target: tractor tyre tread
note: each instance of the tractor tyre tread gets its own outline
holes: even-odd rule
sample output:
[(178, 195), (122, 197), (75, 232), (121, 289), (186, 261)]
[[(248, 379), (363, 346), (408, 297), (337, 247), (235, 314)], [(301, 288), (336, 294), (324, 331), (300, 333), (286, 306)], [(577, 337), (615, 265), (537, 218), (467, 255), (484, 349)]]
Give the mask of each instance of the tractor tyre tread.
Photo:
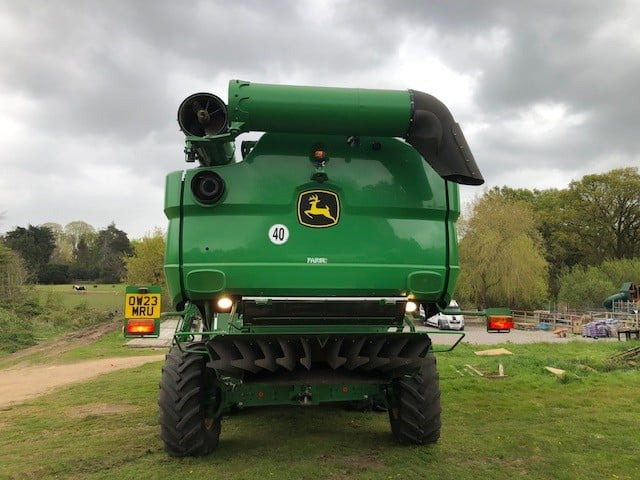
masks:
[(404, 444), (415, 444), (422, 445), (436, 443), (440, 437), (441, 421), (441, 412), (439, 378), (436, 366), (436, 360), (434, 354), (429, 354), (426, 358), (419, 373), (412, 377), (402, 378), (395, 383), (395, 391), (397, 398), (397, 405), (389, 407), (389, 415), (392, 433), (398, 442)]
[(204, 392), (208, 393), (205, 383), (207, 376), (205, 357), (199, 354), (181, 351), (174, 345), (167, 356), (162, 372), (158, 402), (160, 408), (159, 421), (164, 448), (169, 455), (177, 457), (192, 456), (203, 456), (209, 454), (217, 446), (220, 433), (220, 418), (212, 419), (206, 419)]

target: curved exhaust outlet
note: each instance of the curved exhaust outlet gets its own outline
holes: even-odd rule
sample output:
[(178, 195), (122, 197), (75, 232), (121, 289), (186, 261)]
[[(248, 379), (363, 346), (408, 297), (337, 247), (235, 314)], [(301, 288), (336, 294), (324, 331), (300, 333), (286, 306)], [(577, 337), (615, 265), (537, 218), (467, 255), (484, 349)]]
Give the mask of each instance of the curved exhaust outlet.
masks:
[(229, 84), (229, 95), (230, 129), (237, 133), (256, 131), (292, 133), (320, 133), (353, 136), (380, 136), (404, 138), (442, 178), (457, 183), (471, 185), (482, 185), (484, 181), (470, 149), (459, 126), (446, 106), (435, 97), (419, 91), (378, 90), (257, 84), (232, 79)]
[(410, 90), (412, 101), (412, 122), (404, 138), (414, 147), (442, 178), (456, 183), (470, 185), (482, 185), (484, 181), (459, 124), (455, 122), (451, 113), (443, 103), (431, 95), (418, 91)]
[(208, 135), (217, 135), (227, 130), (227, 108), (224, 102), (218, 96), (208, 93), (196, 93), (186, 98), (180, 105), (178, 109), (178, 122), (181, 129), (186, 135), (202, 137)]

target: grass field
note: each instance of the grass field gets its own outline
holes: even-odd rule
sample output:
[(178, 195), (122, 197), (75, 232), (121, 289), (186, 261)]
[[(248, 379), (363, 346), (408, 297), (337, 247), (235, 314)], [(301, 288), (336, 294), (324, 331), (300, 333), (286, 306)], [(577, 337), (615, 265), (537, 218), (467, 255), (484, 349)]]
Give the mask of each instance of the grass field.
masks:
[[(426, 447), (401, 447), (393, 441), (385, 413), (352, 413), (333, 405), (316, 408), (288, 407), (252, 409), (224, 419), (220, 445), (210, 457), (177, 459), (165, 456), (158, 435), (156, 396), (161, 364), (156, 363), (103, 376), (95, 381), (65, 389), (0, 413), (0, 478), (15, 479), (75, 478), (80, 479), (160, 479), (171, 478), (252, 479), (461, 479), (640, 479), (640, 371), (636, 368), (611, 364), (605, 360), (619, 350), (639, 343), (595, 343), (573, 342), (566, 344), (503, 345), (515, 354), (509, 357), (476, 357), (471, 346), (463, 345), (453, 353), (439, 355), (443, 410), (443, 428), (440, 443)], [(465, 367), (468, 363), (485, 372), (496, 372), (501, 360), (508, 378), (491, 380), (469, 373)], [(568, 370), (563, 380), (544, 370), (545, 365)], [(103, 354), (120, 348), (112, 338), (102, 343)], [(83, 358), (85, 353), (70, 353), (69, 359)]]
[(86, 291), (75, 291), (71, 285), (41, 285), (37, 286), (25, 286), (19, 294), (0, 305), (0, 358), (18, 350), (26, 348), (64, 333), (74, 331), (90, 325), (100, 324), (112, 319), (121, 317), (124, 305), (124, 285), (86, 285)]
[(125, 284), (117, 284), (113, 285), (109, 284), (85, 284), (86, 291), (77, 291), (73, 289), (73, 285), (68, 285), (38, 285), (33, 287), (38, 292), (40, 296), (44, 298), (48, 295), (55, 295), (60, 298), (63, 304), (68, 307), (73, 307), (78, 305), (85, 304), (90, 308), (103, 309), (116, 312), (122, 312), (124, 301)]

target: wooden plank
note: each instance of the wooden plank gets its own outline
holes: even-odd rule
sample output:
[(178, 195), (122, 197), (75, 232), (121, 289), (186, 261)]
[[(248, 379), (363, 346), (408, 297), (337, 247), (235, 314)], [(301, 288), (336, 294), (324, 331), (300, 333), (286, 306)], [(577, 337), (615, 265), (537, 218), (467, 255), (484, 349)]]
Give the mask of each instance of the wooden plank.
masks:
[(552, 367), (546, 366), (545, 369), (550, 372), (560, 377), (565, 375), (566, 371), (564, 370)]
[(468, 364), (464, 365), (470, 370), (480, 376), (483, 377), (484, 375), (483, 373), (479, 371), (474, 367)]
[(491, 356), (506, 355), (510, 355), (514, 354), (510, 351), (504, 348), (500, 348), (496, 349), (492, 349), (479, 351), (474, 351), (475, 355), (482, 356)]

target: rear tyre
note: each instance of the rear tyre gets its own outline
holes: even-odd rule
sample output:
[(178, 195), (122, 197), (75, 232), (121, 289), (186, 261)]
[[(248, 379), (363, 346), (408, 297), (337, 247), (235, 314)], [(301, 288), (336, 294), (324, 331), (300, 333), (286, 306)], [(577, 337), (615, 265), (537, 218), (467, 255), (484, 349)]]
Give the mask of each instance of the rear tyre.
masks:
[(217, 446), (221, 428), (220, 417), (214, 419), (210, 412), (215, 410), (216, 405), (211, 403), (213, 384), (213, 374), (205, 368), (205, 357), (200, 354), (182, 352), (174, 345), (168, 354), (162, 372), (158, 402), (160, 409), (159, 421), (161, 428), (161, 437), (164, 443), (164, 449), (169, 455), (177, 457), (207, 455)]
[(436, 367), (436, 360), (434, 354), (428, 354), (419, 373), (412, 377), (403, 377), (392, 382), (392, 405), (389, 410), (390, 423), (392, 432), (397, 441), (402, 444), (415, 444), (420, 445), (436, 443), (440, 437), (441, 423), (441, 413), (439, 377)]

